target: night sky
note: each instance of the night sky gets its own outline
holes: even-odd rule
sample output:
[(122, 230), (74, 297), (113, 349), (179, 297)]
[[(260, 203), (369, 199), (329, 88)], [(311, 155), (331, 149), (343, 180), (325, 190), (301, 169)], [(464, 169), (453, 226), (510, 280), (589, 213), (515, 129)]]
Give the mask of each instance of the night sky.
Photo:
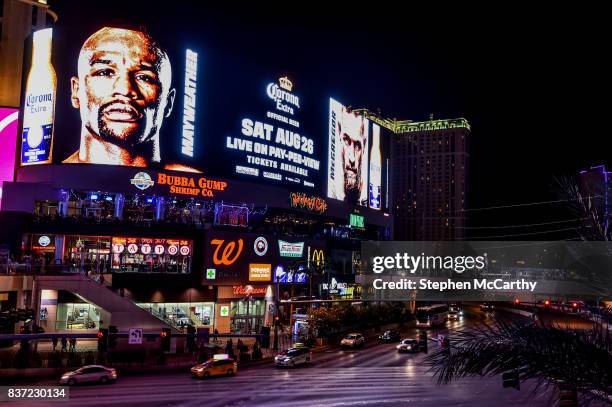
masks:
[[(504, 10), (444, 8), (398, 8), (388, 5), (362, 7), (354, 3), (345, 7), (319, 3), (296, 7), (294, 3), (280, 3), (263, 7), (236, 5), (225, 8), (201, 7), (197, 2), (173, 1), (174, 10), (155, 9), (152, 2), (131, 2), (130, 6), (115, 6), (114, 2), (75, 2), (63, 0), (51, 3), (65, 25), (86, 20), (141, 24), (152, 19), (164, 22), (168, 29), (185, 23), (184, 13), (198, 17), (207, 42), (290, 73), (304, 83), (354, 106), (381, 110), (385, 117), (418, 120), (426, 120), (432, 112), (436, 118), (466, 117), (472, 125), (470, 183), (467, 207), (474, 208), (558, 199), (554, 178), (572, 174), (592, 164), (607, 163), (611, 165), (608, 118), (611, 65), (607, 54), (609, 30), (602, 11), (511, 9)], [(572, 218), (557, 205), (540, 205), (516, 210), (472, 211), (469, 217), (471, 226), (512, 225)], [(570, 238), (576, 235), (571, 232), (538, 236), (532, 238)], [(86, 3), (91, 13), (84, 12), (82, 5)]]

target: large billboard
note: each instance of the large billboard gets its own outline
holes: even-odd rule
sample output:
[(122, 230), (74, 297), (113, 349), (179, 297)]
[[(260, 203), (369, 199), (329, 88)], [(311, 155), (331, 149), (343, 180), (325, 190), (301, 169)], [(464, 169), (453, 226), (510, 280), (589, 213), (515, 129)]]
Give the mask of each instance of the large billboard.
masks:
[(388, 192), (389, 178), (389, 138), (382, 127), (361, 115), (354, 112), (334, 99), (329, 100), (328, 165), (327, 196), (354, 205), (364, 206), (376, 210), (388, 210), (389, 206)]
[(307, 106), (317, 102), (300, 91), (306, 87), (273, 66), (263, 68), (236, 55), (211, 47), (192, 25), (186, 24), (182, 31), (159, 29), (152, 24), (147, 29), (105, 26), (59, 27), (35, 32), (26, 57), (20, 160), (20, 165), (59, 164), (92, 164), (125, 166), (233, 177), (262, 181), (307, 190), (319, 189), (322, 147), (312, 126), (317, 121), (305, 118), (316, 109)]

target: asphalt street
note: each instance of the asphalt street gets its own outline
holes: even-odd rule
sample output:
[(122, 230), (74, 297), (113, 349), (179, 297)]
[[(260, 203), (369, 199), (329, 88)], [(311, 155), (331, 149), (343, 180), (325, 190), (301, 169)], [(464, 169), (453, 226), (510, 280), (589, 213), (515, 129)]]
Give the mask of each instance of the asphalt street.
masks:
[[(122, 377), (112, 385), (83, 385), (70, 388), (70, 400), (60, 403), (64, 406), (292, 406), (431, 406), (547, 406), (556, 404), (552, 391), (540, 392), (534, 397), (532, 383), (523, 383), (520, 390), (503, 388), (501, 377), (483, 378), (467, 378), (448, 384), (439, 385), (423, 363), (424, 353), (400, 354), (395, 350), (396, 343), (383, 344), (370, 340), (363, 349), (350, 350), (332, 349), (314, 354), (312, 365), (290, 369), (280, 369), (268, 364), (240, 369), (236, 377), (222, 377), (203, 380), (192, 379), (189, 372)], [(517, 318), (504, 313), (484, 313), (474, 310), (459, 321), (449, 321), (445, 327), (429, 330), (431, 337), (472, 326), (478, 323), (486, 323), (497, 318)], [(417, 330), (413, 328), (402, 331), (403, 337), (416, 338)], [(10, 405), (48, 405), (49, 402), (11, 402)], [(430, 342), (430, 351), (439, 346), (434, 342)], [(54, 381), (48, 380), (39, 385), (53, 385)]]

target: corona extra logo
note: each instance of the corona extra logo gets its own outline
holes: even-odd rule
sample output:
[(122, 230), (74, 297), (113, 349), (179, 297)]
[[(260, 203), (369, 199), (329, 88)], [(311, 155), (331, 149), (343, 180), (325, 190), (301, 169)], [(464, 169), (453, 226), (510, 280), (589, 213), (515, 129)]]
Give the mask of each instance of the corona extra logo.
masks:
[(291, 92), (293, 87), (293, 84), (289, 78), (285, 76), (286, 77), (283, 77), (279, 78), (279, 84), (281, 88)]
[(154, 181), (153, 181), (148, 173), (144, 172), (138, 172), (131, 180), (131, 184), (135, 186), (137, 188), (141, 190), (145, 190), (154, 185)]
[(321, 265), (325, 262), (325, 258), (324, 253), (322, 249), (315, 249), (312, 253), (311, 261), (317, 266)]
[[(211, 245), (216, 246), (213, 256), (213, 263), (218, 266), (223, 265), (228, 266), (233, 264), (238, 259), (242, 252), (243, 248), (243, 239), (238, 239), (236, 244), (236, 241), (230, 241), (226, 243), (224, 239), (211, 239)], [(221, 251), (222, 246), (223, 250)]]

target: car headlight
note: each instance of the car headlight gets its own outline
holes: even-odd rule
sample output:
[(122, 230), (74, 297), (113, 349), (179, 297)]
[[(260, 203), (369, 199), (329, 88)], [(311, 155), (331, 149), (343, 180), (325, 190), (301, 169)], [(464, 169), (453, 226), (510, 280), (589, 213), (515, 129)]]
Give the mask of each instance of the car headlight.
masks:
[(70, 375), (68, 374), (64, 374), (63, 376), (62, 374), (62, 379), (66, 379), (70, 377)]
[(201, 372), (205, 370), (203, 369), (205, 368), (199, 367), (195, 369), (197, 372)]

